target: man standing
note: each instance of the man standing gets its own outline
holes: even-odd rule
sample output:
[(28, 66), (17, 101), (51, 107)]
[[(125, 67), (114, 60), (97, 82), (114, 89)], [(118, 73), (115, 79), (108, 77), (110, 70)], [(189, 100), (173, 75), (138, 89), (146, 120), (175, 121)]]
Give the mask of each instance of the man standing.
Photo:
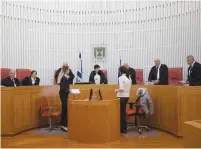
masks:
[(192, 55), (188, 55), (190, 56), (187, 56), (187, 62), (189, 66), (188, 70), (188, 74), (187, 83), (189, 83), (190, 86), (201, 86), (201, 64), (195, 61), (193, 56)]
[(155, 66), (152, 67), (150, 72), (149, 75), (148, 80), (149, 82), (153, 82), (156, 85), (168, 85), (168, 69), (167, 65), (163, 64), (161, 64), (159, 59), (155, 59)]
[(12, 69), (9, 73), (9, 77), (6, 78), (1, 81), (1, 85), (7, 87), (13, 87), (20, 86), (20, 82), (19, 79), (15, 78), (15, 71), (13, 70)]
[(128, 71), (129, 75), (132, 81), (132, 84), (136, 84), (136, 73), (134, 69), (130, 67), (129, 67), (128, 63), (124, 63), (124, 65), (122, 65), (128, 69)]

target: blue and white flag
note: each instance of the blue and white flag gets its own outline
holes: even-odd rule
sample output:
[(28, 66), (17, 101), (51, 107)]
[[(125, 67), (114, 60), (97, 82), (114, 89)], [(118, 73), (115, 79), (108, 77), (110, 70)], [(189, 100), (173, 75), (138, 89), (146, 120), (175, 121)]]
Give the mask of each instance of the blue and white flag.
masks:
[(78, 67), (77, 74), (76, 83), (83, 82), (83, 77), (82, 79), (83, 76), (82, 63), (81, 53), (79, 53), (79, 58)]

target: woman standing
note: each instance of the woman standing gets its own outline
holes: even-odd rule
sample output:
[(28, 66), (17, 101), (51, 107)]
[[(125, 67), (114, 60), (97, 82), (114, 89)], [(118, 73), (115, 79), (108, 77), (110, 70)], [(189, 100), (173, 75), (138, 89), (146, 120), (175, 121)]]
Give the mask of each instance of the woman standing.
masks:
[(55, 75), (55, 80), (56, 78), (57, 84), (61, 85), (60, 86), (60, 88), (59, 92), (62, 105), (61, 122), (61, 129), (65, 130), (66, 131), (67, 131), (68, 119), (68, 111), (67, 107), (68, 103), (68, 98), (70, 86), (68, 85), (72, 84), (74, 78), (74, 74), (72, 72), (69, 68), (68, 63), (64, 63), (62, 67), (63, 68), (58, 69)]
[(120, 132), (123, 133), (127, 133), (127, 129), (126, 112), (126, 105), (130, 96), (130, 92), (132, 81), (130, 77), (129, 78), (129, 74), (128, 70), (125, 66), (121, 66), (123, 67), (120, 67), (120, 75), (121, 75), (118, 80), (119, 80), (119, 89), (116, 89), (117, 97), (120, 98)]

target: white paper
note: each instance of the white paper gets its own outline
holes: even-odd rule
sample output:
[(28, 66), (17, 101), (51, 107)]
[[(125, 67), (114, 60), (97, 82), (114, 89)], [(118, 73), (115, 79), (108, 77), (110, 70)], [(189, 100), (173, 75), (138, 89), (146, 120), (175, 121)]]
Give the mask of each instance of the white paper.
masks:
[(185, 81), (178, 81), (183, 84), (189, 84)]
[(71, 89), (70, 92), (72, 94), (80, 94), (80, 90), (78, 89)]

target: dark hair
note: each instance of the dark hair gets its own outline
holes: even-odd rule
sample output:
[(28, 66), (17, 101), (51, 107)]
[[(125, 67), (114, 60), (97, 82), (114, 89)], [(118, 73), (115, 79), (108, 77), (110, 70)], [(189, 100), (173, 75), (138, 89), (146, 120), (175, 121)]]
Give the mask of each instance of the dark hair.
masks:
[(120, 75), (125, 74), (126, 74), (126, 76), (129, 80), (129, 74), (128, 70), (125, 66), (121, 66), (119, 69)]
[(35, 72), (37, 75), (37, 71), (33, 70), (31, 71), (31, 75)]
[(95, 66), (94, 64), (94, 69), (99, 68), (100, 68), (100, 66), (96, 64)]

